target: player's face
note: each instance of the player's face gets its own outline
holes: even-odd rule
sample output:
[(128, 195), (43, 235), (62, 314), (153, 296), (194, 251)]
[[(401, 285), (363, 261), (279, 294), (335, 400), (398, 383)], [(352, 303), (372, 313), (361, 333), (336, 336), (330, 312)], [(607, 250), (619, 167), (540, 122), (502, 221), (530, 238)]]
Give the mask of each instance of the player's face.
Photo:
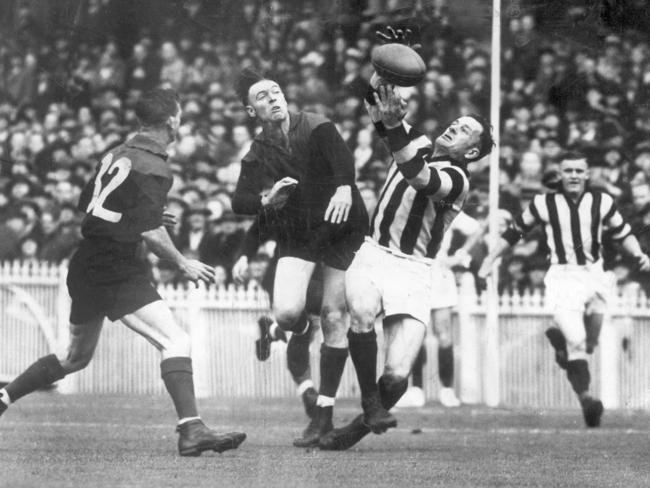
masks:
[(455, 120), (445, 131), (445, 132), (436, 139), (436, 145), (447, 151), (449, 155), (457, 159), (474, 159), (479, 153), (480, 136), (483, 129), (480, 123), (472, 117), (464, 116)]
[(587, 181), (589, 176), (587, 163), (585, 159), (578, 159), (574, 160), (563, 160), (560, 165), (561, 180), (564, 191), (571, 195), (580, 196), (585, 190)]
[(278, 84), (271, 80), (261, 80), (250, 87), (249, 92), (249, 104), (246, 108), (251, 117), (257, 117), (263, 122), (280, 122), (284, 120), (288, 117), (288, 112), (287, 103), (284, 94)]

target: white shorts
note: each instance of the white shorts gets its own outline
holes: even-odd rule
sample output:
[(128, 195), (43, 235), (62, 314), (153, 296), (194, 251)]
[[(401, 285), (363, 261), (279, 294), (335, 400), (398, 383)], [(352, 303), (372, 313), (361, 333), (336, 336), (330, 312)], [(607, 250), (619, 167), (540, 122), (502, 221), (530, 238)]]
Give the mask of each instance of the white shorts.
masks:
[(429, 300), (430, 309), (442, 309), (456, 306), (458, 302), (458, 291), (453, 271), (446, 265), (438, 260), (434, 260), (431, 269), (431, 294)]
[(561, 310), (585, 313), (604, 313), (607, 304), (615, 290), (615, 278), (612, 273), (604, 272), (601, 261), (587, 265), (551, 265), (544, 280), (546, 292), (546, 303), (551, 311)]
[(358, 250), (352, 263), (346, 273), (360, 277), (375, 286), (381, 297), (384, 316), (389, 316), (406, 313), (425, 324), (429, 324), (431, 288), (431, 260), (421, 260), (397, 254), (390, 251), (367, 239)]

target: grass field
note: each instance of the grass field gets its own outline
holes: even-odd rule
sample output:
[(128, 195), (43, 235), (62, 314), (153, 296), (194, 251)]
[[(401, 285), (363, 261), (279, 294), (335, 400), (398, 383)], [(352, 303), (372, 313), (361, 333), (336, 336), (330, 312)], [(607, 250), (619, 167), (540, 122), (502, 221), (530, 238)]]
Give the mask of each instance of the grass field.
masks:
[[(650, 487), (650, 413), (606, 412), (601, 429), (584, 429), (579, 410), (525, 411), (466, 406), (448, 411), (434, 404), (424, 408), (397, 411), (399, 427), (381, 436), (369, 436), (348, 452), (326, 452), (293, 448), (291, 441), (307, 423), (298, 400), (231, 400), (207, 399), (199, 401), (205, 422), (220, 430), (243, 429), (249, 437), (239, 449), (222, 454), (204, 453), (200, 458), (182, 458), (177, 455), (172, 402), (164, 396), (142, 397), (61, 395), (55, 392), (39, 392), (11, 407), (0, 420), (0, 486), (5, 487), (325, 487), (523, 487)], [(356, 401), (339, 401), (335, 423), (347, 422), (357, 411)]]

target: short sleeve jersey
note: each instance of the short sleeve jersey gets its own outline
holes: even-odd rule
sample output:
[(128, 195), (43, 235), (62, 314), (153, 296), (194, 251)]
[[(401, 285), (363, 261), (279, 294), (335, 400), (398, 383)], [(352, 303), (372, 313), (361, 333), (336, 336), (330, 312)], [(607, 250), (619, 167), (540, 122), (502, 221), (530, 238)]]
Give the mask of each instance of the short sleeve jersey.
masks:
[(107, 152), (102, 158), (95, 175), (83, 190), (77, 207), (86, 214), (82, 226), (82, 235), (87, 238), (104, 238), (118, 242), (139, 242), (143, 232), (159, 227), (162, 223), (162, 215), (168, 193), (172, 184), (172, 173), (166, 162), (167, 155), (165, 149), (155, 141), (140, 133), (129, 140)]

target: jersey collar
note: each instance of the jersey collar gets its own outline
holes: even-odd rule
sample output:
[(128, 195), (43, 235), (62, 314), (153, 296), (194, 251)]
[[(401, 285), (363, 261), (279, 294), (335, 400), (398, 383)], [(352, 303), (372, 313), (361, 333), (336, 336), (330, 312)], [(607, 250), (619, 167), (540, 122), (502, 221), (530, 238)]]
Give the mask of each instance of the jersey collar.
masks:
[[(289, 132), (294, 131), (299, 124), (302, 114), (294, 112), (288, 111), (290, 122), (289, 128)], [(277, 139), (273, 137), (269, 134), (263, 130), (253, 138), (263, 142), (277, 142)]]
[(124, 144), (129, 147), (143, 150), (152, 153), (161, 157), (166, 160), (168, 156), (166, 149), (157, 142), (149, 137), (142, 134), (137, 134)]
[(463, 171), (468, 178), (470, 174), (465, 163), (453, 159), (447, 155), (438, 156), (432, 157), (427, 160), (430, 162), (447, 162), (451, 165), (457, 167)]

